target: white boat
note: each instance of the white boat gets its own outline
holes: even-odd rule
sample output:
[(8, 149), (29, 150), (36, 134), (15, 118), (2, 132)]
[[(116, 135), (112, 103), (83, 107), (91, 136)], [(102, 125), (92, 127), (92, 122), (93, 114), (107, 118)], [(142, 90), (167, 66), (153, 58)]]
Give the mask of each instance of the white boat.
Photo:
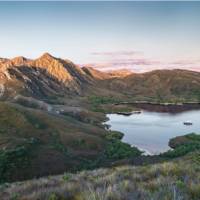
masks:
[(192, 125), (194, 124), (190, 121), (186, 121), (182, 123), (185, 125)]

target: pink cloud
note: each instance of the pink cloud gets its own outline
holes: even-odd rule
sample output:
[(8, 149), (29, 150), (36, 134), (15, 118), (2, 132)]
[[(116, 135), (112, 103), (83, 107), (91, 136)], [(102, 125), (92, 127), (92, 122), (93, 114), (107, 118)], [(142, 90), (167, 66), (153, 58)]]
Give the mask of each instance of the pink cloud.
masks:
[(195, 63), (189, 62), (180, 62), (181, 61), (173, 62), (164, 62), (156, 61), (145, 59), (123, 59), (125, 60), (120, 59), (120, 60), (105, 62), (101, 62), (86, 64), (86, 65), (102, 71), (112, 70), (125, 69), (132, 70), (132, 71), (140, 73), (158, 69), (183, 69), (187, 70), (200, 71), (200, 61), (199, 63), (193, 62)]
[(112, 64), (114, 66), (124, 65), (125, 66), (140, 65), (156, 65), (160, 63), (159, 61), (154, 61), (149, 59), (141, 58), (134, 58), (136, 59), (132, 58), (134, 59), (123, 59), (113, 60), (109, 63)]
[(104, 71), (111, 70), (126, 69), (131, 70), (135, 72), (139, 72), (140, 73), (158, 69), (183, 69), (187, 70), (200, 71), (200, 58), (199, 60), (189, 59), (188, 60), (184, 59), (180, 60), (166, 61), (167, 62), (162, 61), (145, 58), (143, 53), (139, 51), (115, 51), (113, 52), (93, 52), (92, 55), (99, 56), (100, 60), (93, 63), (85, 64), (88, 66)]
[(92, 52), (92, 55), (101, 56), (129, 56), (141, 54), (143, 53), (139, 51), (115, 51), (113, 52)]
[(182, 66), (186, 65), (190, 65), (199, 64), (200, 62), (200, 60), (176, 60), (178, 61), (170, 62), (169, 63), (169, 64), (174, 65), (182, 65)]
[(93, 68), (104, 71), (110, 70), (114, 70), (125, 69), (131, 70), (137, 72), (141, 72), (148, 71), (151, 67), (153, 70), (153, 65), (155, 69), (156, 64), (157, 65), (161, 63), (159, 61), (155, 61), (141, 58), (137, 59), (123, 59), (111, 60), (106, 62), (102, 62), (90, 63), (83, 66), (86, 66), (93, 67)]

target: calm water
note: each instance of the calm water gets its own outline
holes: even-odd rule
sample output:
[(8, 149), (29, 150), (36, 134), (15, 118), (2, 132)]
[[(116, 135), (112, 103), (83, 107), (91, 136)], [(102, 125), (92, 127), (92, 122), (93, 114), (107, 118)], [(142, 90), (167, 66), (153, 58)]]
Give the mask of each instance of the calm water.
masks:
[[(126, 116), (115, 114), (109, 114), (106, 116), (110, 119), (105, 123), (111, 126), (110, 130), (115, 130), (120, 131), (124, 133), (123, 141), (135, 146), (146, 151), (147, 153), (154, 154), (160, 153), (165, 151), (169, 149), (168, 144), (169, 139), (177, 136), (182, 135), (193, 132), (200, 133), (200, 110), (196, 110), (188, 111), (183, 112), (174, 114), (168, 113), (151, 112), (143, 110), (141, 114), (133, 114), (130, 116)], [(193, 126), (187, 126), (183, 125), (183, 121), (193, 121)]]

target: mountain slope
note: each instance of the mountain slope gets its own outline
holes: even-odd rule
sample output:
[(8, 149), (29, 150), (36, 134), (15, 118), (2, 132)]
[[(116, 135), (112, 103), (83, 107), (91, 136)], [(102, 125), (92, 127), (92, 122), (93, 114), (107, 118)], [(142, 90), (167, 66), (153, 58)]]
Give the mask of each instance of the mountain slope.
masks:
[(2, 60), (0, 64), (0, 84), (2, 84), (5, 90), (5, 94), (8, 96), (18, 93), (29, 95), (37, 97), (43, 97), (51, 95), (62, 94), (62, 95), (69, 94), (76, 94), (80, 95), (83, 91), (83, 88), (92, 82), (91, 78), (80, 68), (71, 62), (54, 57), (47, 53), (46, 53), (39, 58), (35, 60), (30, 60), (23, 57), (17, 57), (11, 60)]

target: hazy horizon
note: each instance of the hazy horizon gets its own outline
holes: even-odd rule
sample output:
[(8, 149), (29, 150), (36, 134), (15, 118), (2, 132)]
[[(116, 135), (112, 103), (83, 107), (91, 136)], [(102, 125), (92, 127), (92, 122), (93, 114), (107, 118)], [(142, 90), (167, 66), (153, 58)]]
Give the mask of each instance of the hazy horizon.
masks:
[(89, 65), (101, 70), (120, 69), (130, 69), (136, 72), (140, 72), (149, 71), (155, 69), (172, 69), (177, 68), (200, 71), (200, 2), (0, 2), (0, 21), (2, 26), (0, 41), (1, 45), (0, 52), (0, 57), (6, 57), (10, 58), (18, 56), (24, 56), (30, 58), (35, 58), (46, 52), (58, 57), (69, 59), (78, 64), (83, 65)]

